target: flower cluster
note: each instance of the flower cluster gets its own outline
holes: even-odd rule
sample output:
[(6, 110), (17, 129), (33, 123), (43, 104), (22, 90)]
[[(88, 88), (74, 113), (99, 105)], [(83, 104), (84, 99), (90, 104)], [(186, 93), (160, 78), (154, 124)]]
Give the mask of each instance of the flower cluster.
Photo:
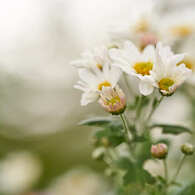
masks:
[(156, 47), (150, 44), (141, 51), (130, 41), (125, 41), (121, 47), (108, 49), (104, 47), (96, 49), (92, 52), (87, 52), (83, 54), (81, 60), (74, 61), (73, 63), (78, 69), (80, 79), (74, 87), (83, 91), (81, 101), (81, 105), (86, 105), (99, 99), (100, 104), (110, 113), (120, 113), (124, 110), (126, 103), (124, 94), (118, 85), (118, 83), (123, 72), (133, 78), (137, 78), (139, 81), (139, 90), (142, 95), (146, 96), (151, 94), (155, 88), (159, 89), (160, 93), (164, 96), (172, 95), (175, 91), (186, 79), (190, 75), (191, 71), (183, 62), (184, 54), (174, 54), (169, 46), (164, 46), (161, 42), (157, 43)]
[[(74, 87), (82, 91), (81, 104), (83, 106), (93, 102), (98, 102), (105, 111), (114, 115), (118, 115), (121, 117), (100, 117), (84, 120), (79, 124), (84, 125), (99, 127), (93, 137), (95, 150), (92, 155), (94, 159), (104, 161), (108, 167), (105, 171), (106, 175), (114, 176), (120, 189), (122, 189), (122, 194), (142, 194), (147, 191), (147, 194), (156, 194), (156, 192), (166, 195), (170, 187), (177, 185), (177, 179), (183, 163), (186, 157), (194, 154), (194, 147), (190, 144), (185, 144), (181, 146), (181, 150), (183, 157), (179, 163), (174, 176), (170, 179), (168, 160), (170, 149), (169, 140), (155, 140), (151, 131), (157, 127), (161, 129), (163, 134), (168, 134), (177, 135), (183, 133), (193, 133), (189, 128), (178, 125), (162, 124), (153, 124), (151, 119), (153, 114), (164, 97), (172, 96), (178, 88), (183, 84), (186, 79), (188, 82), (191, 75), (194, 71), (194, 67), (195, 61), (193, 55), (186, 54), (190, 49), (186, 46), (182, 48), (180, 42), (190, 36), (195, 29), (188, 23), (179, 20), (175, 23), (167, 18), (170, 22), (164, 22), (168, 25), (164, 27), (162, 22), (162, 30), (158, 32), (157, 23), (151, 23), (148, 17), (144, 17), (134, 24), (127, 28), (115, 30), (111, 34), (112, 43), (108, 46), (100, 47), (82, 54), (80, 60), (72, 62), (72, 65), (77, 68), (80, 79)], [(150, 172), (146, 171), (145, 166), (149, 160), (162, 161), (164, 168), (164, 178), (160, 175), (154, 178)], [(189, 84), (179, 90), (188, 92)]]

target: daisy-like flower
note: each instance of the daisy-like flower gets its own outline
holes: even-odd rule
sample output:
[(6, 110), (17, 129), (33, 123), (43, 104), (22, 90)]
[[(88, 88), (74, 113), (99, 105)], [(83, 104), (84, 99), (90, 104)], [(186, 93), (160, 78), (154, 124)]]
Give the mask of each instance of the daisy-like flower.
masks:
[(116, 88), (108, 87), (103, 87), (102, 91), (100, 95), (99, 103), (104, 109), (106, 111), (114, 115), (117, 115), (123, 113), (126, 107), (126, 99), (125, 95), (121, 89), (120, 90), (119, 86), (114, 87)]
[(123, 42), (127, 40), (131, 41), (142, 50), (143, 49), (148, 45), (151, 44), (151, 45), (155, 45), (160, 38), (158, 32), (156, 28), (154, 16), (151, 16), (147, 15), (143, 17), (141, 17), (138, 19), (133, 23), (127, 23), (123, 25), (121, 25), (113, 26), (110, 31), (110, 35), (112, 43), (113, 43), (120, 47)]
[(161, 20), (160, 24), (159, 29), (161, 29), (162, 35), (162, 37), (167, 37), (168, 41), (172, 43), (178, 40), (183, 40), (187, 38), (192, 35), (195, 31), (195, 26), (194, 22), (195, 18), (195, 14), (194, 9), (188, 9), (182, 12), (175, 12), (167, 15), (162, 18), (159, 18), (159, 20)]
[(169, 46), (164, 46), (160, 43), (157, 44), (156, 53), (156, 65), (152, 71), (151, 70), (151, 75), (154, 80), (153, 86), (157, 87), (161, 93), (161, 94), (166, 96), (171, 95), (175, 92), (175, 91), (188, 77), (191, 73), (192, 71), (188, 68), (187, 68), (185, 64), (181, 63), (184, 58), (184, 54), (182, 54), (174, 55)]
[(73, 61), (71, 64), (76, 67), (78, 68), (82, 68), (91, 69), (89, 70), (97, 69), (102, 70), (104, 65), (106, 64), (110, 64), (111, 62), (108, 53), (108, 49), (106, 47), (102, 46), (103, 47), (95, 48), (95, 49), (91, 51), (87, 51), (81, 54), (81, 59)]
[(78, 70), (80, 79), (81, 79), (74, 87), (83, 91), (82, 97), (81, 100), (81, 105), (87, 105), (87, 104), (95, 101), (100, 97), (100, 93), (102, 92), (103, 87), (108, 87), (115, 88), (116, 85), (120, 78), (121, 72), (118, 68), (110, 66), (107, 64), (105, 64), (102, 69), (101, 71), (97, 69), (94, 73), (94, 70), (93, 72), (87, 69), (80, 69)]
[[(153, 45), (151, 45), (147, 46), (141, 53), (138, 49), (134, 44), (129, 41), (126, 41), (121, 49), (111, 49), (110, 51), (110, 55), (114, 62), (113, 61), (113, 66), (115, 66), (121, 68), (125, 73), (135, 76), (144, 82), (140, 82), (139, 86), (140, 92), (144, 95), (148, 95), (153, 92), (153, 88), (150, 83), (152, 82), (151, 73), (155, 65), (155, 49)], [(148, 87), (147, 89), (146, 91), (146, 87)]]
[(195, 85), (195, 53), (194, 48), (195, 40), (195, 36), (192, 36), (191, 38), (186, 41), (184, 42), (186, 43), (181, 44), (181, 45), (178, 50), (181, 52), (187, 52), (187, 56), (186, 54), (185, 56), (181, 63), (178, 64), (178, 65), (182, 63), (185, 64), (186, 68), (190, 69), (191, 71), (192, 69), (192, 76), (187, 79), (186, 82), (190, 84)]

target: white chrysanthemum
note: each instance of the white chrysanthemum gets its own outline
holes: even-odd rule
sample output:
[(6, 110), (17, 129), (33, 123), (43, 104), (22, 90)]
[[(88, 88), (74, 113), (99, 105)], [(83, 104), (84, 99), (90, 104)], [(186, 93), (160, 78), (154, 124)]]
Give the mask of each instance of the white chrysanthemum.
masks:
[(181, 85), (187, 78), (190, 75), (191, 71), (190, 69), (186, 68), (185, 64), (181, 63), (184, 57), (184, 54), (182, 54), (174, 55), (169, 46), (164, 46), (160, 43), (157, 44), (156, 53), (156, 65), (151, 72), (151, 76), (153, 77), (154, 81), (153, 86), (157, 87), (163, 95), (169, 95), (173, 94), (177, 87)]
[(127, 40), (131, 41), (135, 44), (140, 48), (142, 49), (146, 47), (147, 45), (151, 44), (155, 45), (158, 40), (160, 39), (159, 34), (156, 28), (155, 21), (155, 16), (153, 15), (148, 15), (144, 16), (143, 18), (143, 16), (138, 19), (133, 23), (129, 23), (131, 22), (121, 25), (113, 26), (110, 30), (111, 43), (115, 44), (120, 47), (123, 42)]
[(171, 43), (178, 40), (182, 40), (192, 35), (195, 31), (195, 22), (194, 24), (195, 18), (195, 14), (194, 9), (187, 9), (184, 11), (176, 12), (166, 15), (162, 18), (162, 17), (158, 19), (160, 20), (159, 27), (161, 34), (162, 32), (162, 37), (167, 37), (167, 38)]
[[(140, 87), (140, 91), (143, 95), (147, 95), (153, 92), (153, 88), (150, 83), (151, 83), (151, 72), (155, 65), (155, 50), (154, 46), (150, 45), (145, 48), (141, 53), (134, 44), (129, 41), (126, 41), (121, 49), (111, 49), (110, 51), (110, 55), (113, 60), (114, 60), (113, 65), (120, 68), (125, 72), (130, 75), (136, 76), (137, 77), (142, 80), (144, 82), (140, 82), (139, 89)], [(147, 91), (145, 90), (146, 86), (148, 86), (148, 90)], [(148, 84), (149, 81), (149, 86)]]
[(22, 152), (18, 153), (14, 153), (10, 154), (4, 159), (0, 162), (0, 192), (3, 194), (21, 194), (30, 188), (31, 188), (34, 183), (39, 179), (41, 172), (41, 168), (39, 160), (32, 155), (32, 154), (25, 152)]
[(190, 84), (195, 85), (195, 52), (194, 48), (195, 40), (195, 36), (191, 36), (187, 41), (184, 42), (186, 43), (181, 44), (179, 48), (177, 49), (181, 52), (187, 52), (187, 56), (186, 54), (184, 58), (182, 61), (186, 66), (188, 68), (191, 70), (192, 70), (192, 76), (189, 77), (186, 82)]
[(91, 70), (93, 69), (97, 69), (102, 70), (102, 69), (105, 64), (110, 64), (111, 62), (108, 53), (108, 49), (106, 47), (102, 46), (103, 47), (95, 48), (95, 49), (91, 51), (87, 51), (81, 54), (81, 59), (74, 61), (71, 64), (76, 67), (79, 68), (86, 68)]
[(97, 69), (93, 71), (92, 71), (85, 69), (80, 69), (78, 70), (80, 79), (81, 79), (74, 87), (83, 91), (82, 97), (81, 100), (81, 105), (87, 105), (87, 104), (95, 101), (99, 98), (99, 94), (100, 94), (103, 87), (110, 87), (114, 88), (119, 80), (120, 78), (121, 72), (118, 68), (110, 66), (107, 64), (105, 64), (102, 69), (102, 70)]

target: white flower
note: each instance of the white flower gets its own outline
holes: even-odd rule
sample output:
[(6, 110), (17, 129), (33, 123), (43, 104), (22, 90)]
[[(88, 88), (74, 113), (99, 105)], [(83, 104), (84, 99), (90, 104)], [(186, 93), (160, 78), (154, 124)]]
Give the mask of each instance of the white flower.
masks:
[(123, 42), (127, 40), (132, 41), (137, 46), (142, 49), (146, 47), (147, 45), (151, 44), (155, 45), (159, 39), (160, 39), (159, 34), (156, 28), (155, 21), (155, 16), (153, 15), (144, 15), (138, 19), (133, 23), (134, 22), (129, 23), (131, 22), (121, 25), (113, 26), (110, 30), (110, 35), (112, 43), (113, 43), (120, 47)]
[(179, 48), (177, 49), (181, 52), (187, 52), (187, 56), (186, 54), (184, 58), (182, 61), (186, 66), (188, 68), (192, 70), (192, 76), (188, 78), (186, 82), (190, 84), (195, 85), (195, 53), (194, 48), (195, 40), (195, 36), (191, 36), (187, 41), (184, 42), (186, 43), (181, 44)]
[(185, 9), (187, 10), (178, 12), (174, 12), (170, 14), (163, 16), (163, 19), (160, 15), (159, 20), (159, 27), (161, 34), (162, 32), (162, 37), (167, 37), (167, 38), (171, 43), (178, 40), (182, 40), (192, 35), (195, 31), (195, 26), (194, 22), (195, 18), (195, 14), (194, 9), (190, 8), (192, 9)]
[(14, 153), (10, 154), (4, 159), (0, 162), (0, 192), (3, 194), (22, 194), (27, 190), (32, 187), (39, 178), (41, 173), (41, 166), (39, 160), (32, 155), (32, 154), (25, 152), (21, 152), (19, 153)]
[(86, 68), (91, 70), (93, 69), (97, 69), (102, 70), (104, 65), (106, 64), (110, 64), (111, 62), (108, 53), (108, 49), (106, 47), (102, 46), (103, 47), (96, 48), (92, 51), (87, 51), (81, 54), (81, 59), (74, 61), (71, 64), (74, 66), (78, 68)]
[[(130, 75), (132, 75), (138, 77), (139, 79), (144, 81), (145, 82), (140, 82), (139, 89), (140, 87), (140, 91), (143, 95), (147, 95), (153, 92), (153, 88), (150, 83), (151, 83), (152, 78), (151, 77), (151, 72), (155, 65), (155, 50), (154, 46), (150, 45), (145, 48), (141, 53), (134, 44), (129, 41), (126, 41), (121, 49), (111, 49), (110, 51), (110, 55), (113, 60), (114, 60), (113, 65), (120, 68), (125, 72)], [(147, 86), (148, 88), (149, 89), (145, 90)]]
[(176, 55), (171, 51), (170, 47), (168, 47), (164, 46), (160, 43), (157, 44), (156, 53), (156, 65), (151, 72), (151, 76), (153, 77), (154, 81), (153, 86), (158, 87), (162, 95), (169, 95), (173, 94), (176, 89), (185, 81), (192, 71), (186, 67), (184, 63), (183, 65), (181, 62), (184, 58), (184, 54), (180, 54)]
[(80, 69), (78, 70), (80, 79), (81, 79), (74, 87), (83, 91), (82, 97), (81, 100), (81, 105), (86, 105), (89, 103), (96, 101), (99, 97), (100, 94), (103, 87), (110, 87), (114, 88), (119, 80), (120, 78), (121, 72), (118, 68), (109, 66), (110, 65), (106, 64), (102, 67), (104, 68), (101, 70), (96, 69), (96, 71), (92, 71), (85, 69)]
[(102, 91), (100, 95), (99, 103), (104, 109), (106, 111), (113, 114), (113, 115), (117, 115), (123, 113), (126, 107), (126, 99), (125, 95), (121, 89), (120, 90), (119, 86), (116, 86), (114, 89), (110, 87), (103, 87)]

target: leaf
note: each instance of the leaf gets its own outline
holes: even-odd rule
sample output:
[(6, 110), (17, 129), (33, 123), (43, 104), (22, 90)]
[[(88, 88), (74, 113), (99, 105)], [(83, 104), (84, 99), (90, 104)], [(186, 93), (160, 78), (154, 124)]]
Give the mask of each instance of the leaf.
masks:
[(132, 141), (137, 142), (143, 142), (147, 141), (147, 138), (143, 136), (135, 136), (134, 140)]
[(118, 159), (120, 160), (115, 161), (116, 166), (121, 169), (125, 170), (129, 170), (129, 171), (134, 168), (134, 165), (133, 164), (128, 158), (124, 157), (122, 158)]
[(110, 124), (112, 121), (112, 119), (108, 117), (95, 117), (93, 118), (87, 119), (80, 122), (79, 125), (96, 126), (104, 126)]
[(162, 128), (162, 132), (165, 134), (172, 134), (176, 135), (184, 133), (188, 133), (192, 134), (192, 131), (186, 127), (178, 125), (174, 125), (160, 124), (155, 124), (151, 126), (151, 130), (152, 129), (156, 127), (158, 127)]
[(191, 183), (193, 184), (188, 185), (184, 188), (178, 193), (176, 194), (179, 195), (194, 195), (195, 193), (195, 183)]

